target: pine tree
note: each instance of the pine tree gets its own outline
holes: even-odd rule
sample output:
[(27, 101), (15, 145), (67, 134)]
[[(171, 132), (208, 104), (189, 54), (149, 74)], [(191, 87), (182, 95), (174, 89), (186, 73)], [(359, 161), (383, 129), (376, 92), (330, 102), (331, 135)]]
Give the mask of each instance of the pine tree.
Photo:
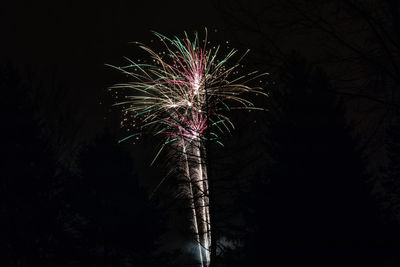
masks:
[(0, 89), (2, 93), (1, 101), (2, 127), (1, 149), (3, 154), (1, 163), (2, 169), (0, 190), (1, 194), (0, 209), (0, 247), (0, 266), (45, 266), (51, 261), (55, 244), (54, 235), (58, 226), (57, 215), (60, 207), (54, 202), (56, 185), (57, 158), (42, 133), (41, 121), (36, 118), (34, 105), (28, 95), (35, 89), (29, 81), (23, 79), (21, 73), (10, 65), (8, 65), (0, 69)]
[[(253, 266), (259, 266), (257, 262), (261, 261), (288, 266), (293, 263), (320, 266), (353, 266), (361, 262), (368, 262), (371, 258), (358, 255), (372, 248), (370, 240), (378, 240), (382, 234), (379, 229), (377, 209), (368, 185), (362, 153), (357, 150), (357, 142), (344, 118), (344, 109), (339, 100), (331, 92), (331, 87), (324, 73), (310, 65), (300, 56), (295, 53), (288, 57), (279, 77), (277, 91), (272, 92), (271, 97), (277, 108), (269, 114), (271, 122), (268, 134), (267, 150), (271, 156), (271, 162), (266, 163), (265, 176), (256, 181), (253, 189), (244, 201), (248, 208), (247, 218), (250, 232), (244, 246), (246, 260), (251, 262)], [(356, 255), (357, 262), (346, 262), (346, 254)]]
[(78, 241), (82, 247), (90, 266), (118, 266), (129, 263), (141, 266), (157, 266), (159, 258), (156, 257), (158, 247), (157, 242), (164, 228), (165, 214), (161, 212), (154, 201), (150, 201), (145, 191), (139, 184), (137, 178), (133, 175), (132, 160), (128, 152), (121, 148), (107, 132), (83, 149), (78, 160), (78, 166), (80, 170), (79, 178), (73, 186), (74, 193), (70, 196), (75, 215), (84, 219), (74, 226), (82, 233)]

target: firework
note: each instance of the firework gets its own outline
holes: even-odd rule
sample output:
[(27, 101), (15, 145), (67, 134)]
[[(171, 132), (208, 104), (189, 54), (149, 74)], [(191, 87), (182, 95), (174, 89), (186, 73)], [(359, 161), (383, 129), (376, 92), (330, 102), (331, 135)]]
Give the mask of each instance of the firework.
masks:
[(137, 62), (127, 59), (128, 65), (120, 67), (112, 66), (127, 75), (132, 81), (113, 85), (110, 89), (127, 89), (123, 102), (119, 100), (115, 105), (123, 106), (124, 117), (121, 123), (135, 132), (121, 140), (121, 142), (133, 137), (146, 133), (162, 136), (163, 141), (159, 151), (154, 158), (153, 163), (166, 146), (179, 152), (179, 157), (173, 168), (182, 167), (182, 176), (186, 182), (182, 190), (190, 200), (194, 235), (198, 245), (199, 257), (202, 266), (208, 266), (210, 259), (211, 231), (209, 208), (207, 169), (205, 162), (205, 142), (215, 142), (223, 147), (220, 137), (221, 133), (228, 132), (234, 129), (234, 125), (227, 114), (233, 109), (263, 110), (244, 97), (245, 93), (266, 94), (261, 87), (249, 87), (246, 83), (263, 75), (256, 72), (240, 75), (240, 62), (247, 52), (242, 55), (234, 64), (229, 65), (230, 59), (238, 52), (234, 48), (220, 58), (220, 46), (208, 48), (207, 31), (204, 40), (200, 41), (197, 32), (192, 41), (185, 32), (185, 37), (181, 39), (177, 37), (169, 38), (157, 32), (153, 33), (161, 42), (164, 50), (158, 53), (142, 43), (135, 43), (149, 55), (149, 61)]

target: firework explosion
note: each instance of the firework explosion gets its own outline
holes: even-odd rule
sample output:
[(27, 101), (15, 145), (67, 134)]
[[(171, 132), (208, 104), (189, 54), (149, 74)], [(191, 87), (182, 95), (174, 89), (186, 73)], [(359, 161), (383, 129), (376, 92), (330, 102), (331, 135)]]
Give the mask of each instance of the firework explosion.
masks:
[(198, 248), (199, 259), (202, 266), (208, 266), (210, 261), (211, 231), (209, 208), (209, 192), (207, 174), (207, 167), (205, 163), (205, 142), (211, 141), (223, 146), (219, 134), (233, 130), (234, 126), (226, 113), (235, 109), (249, 109), (264, 110), (255, 106), (252, 102), (242, 97), (243, 93), (252, 93), (266, 95), (262, 88), (248, 86), (244, 84), (263, 75), (255, 72), (244, 75), (238, 75), (241, 60), (247, 52), (234, 64), (228, 68), (227, 62), (237, 53), (234, 48), (219, 60), (220, 46), (207, 49), (207, 30), (204, 39), (201, 44), (196, 32), (193, 40), (189, 39), (186, 33), (183, 39), (176, 37), (171, 39), (154, 31), (155, 36), (159, 38), (163, 45), (164, 51), (158, 53), (147, 46), (140, 43), (135, 43), (150, 56), (150, 63), (134, 62), (128, 59), (129, 65), (121, 67), (110, 66), (117, 69), (127, 75), (132, 81), (114, 85), (109, 89), (124, 89), (128, 90), (124, 100), (114, 104), (123, 106), (124, 117), (121, 123), (136, 131), (119, 142), (146, 133), (163, 136), (163, 143), (152, 164), (166, 145), (179, 154), (172, 168), (180, 170), (180, 174), (185, 182), (180, 190), (187, 196), (190, 201), (192, 227)]

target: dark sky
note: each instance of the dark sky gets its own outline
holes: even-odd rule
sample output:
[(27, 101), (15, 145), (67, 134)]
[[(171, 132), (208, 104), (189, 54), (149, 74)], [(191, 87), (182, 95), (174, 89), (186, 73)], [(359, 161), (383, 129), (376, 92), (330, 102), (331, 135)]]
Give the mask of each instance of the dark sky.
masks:
[[(114, 65), (124, 64), (123, 57), (136, 59), (138, 50), (130, 41), (138, 41), (149, 44), (153, 37), (150, 31), (154, 30), (170, 36), (176, 34), (182, 35), (185, 30), (189, 32), (197, 31), (202, 32), (206, 26), (210, 31), (220, 28), (221, 23), (216, 12), (209, 1), (196, 2), (180, 1), (138, 1), (126, 0), (104, 1), (18, 1), (9, 1), (0, 8), (1, 50), (0, 61), (10, 63), (24, 73), (29, 72), (33, 77), (34, 82), (46, 93), (51, 94), (54, 90), (58, 91), (59, 98), (48, 98), (61, 102), (56, 104), (57, 110), (47, 110), (42, 119), (57, 121), (50, 124), (56, 126), (56, 135), (60, 134), (70, 151), (58, 151), (64, 162), (68, 161), (73, 150), (100, 133), (105, 125), (104, 116), (108, 116), (110, 107), (99, 104), (105, 96), (107, 87), (119, 81), (124, 76), (103, 64), (107, 63)], [(150, 150), (147, 157), (141, 153), (135, 166), (141, 166), (147, 176), (154, 175), (154, 169), (149, 166), (155, 151)], [(113, 129), (119, 135), (124, 136), (118, 129)], [(157, 144), (148, 144), (148, 147), (153, 147)], [(149, 182), (157, 184), (158, 180)]]
[[(128, 42), (137, 41), (150, 45), (153, 37), (150, 31), (154, 30), (169, 36), (177, 35), (182, 37), (183, 31), (204, 33), (204, 27), (208, 28), (213, 41), (219, 42), (229, 40), (240, 50), (254, 45), (256, 52), (248, 56), (255, 62), (259, 61), (268, 65), (264, 56), (269, 48), (265, 44), (269, 42), (256, 32), (253, 36), (244, 25), (241, 34), (235, 36), (233, 26), (230, 32), (226, 31), (228, 23), (214, 7), (215, 0), (197, 1), (142, 1), (126, 0), (104, 1), (16, 1), (7, 2), (0, 7), (0, 63), (9, 62), (25, 75), (31, 75), (39, 90), (47, 96), (34, 104), (43, 106), (43, 119), (49, 122), (49, 127), (53, 126), (55, 139), (61, 136), (63, 145), (71, 152), (102, 132), (107, 124), (105, 117), (115, 116), (115, 124), (119, 125), (119, 117), (110, 111), (110, 104), (106, 100), (107, 87), (124, 79), (120, 73), (106, 66), (106, 63), (119, 66), (124, 64), (124, 56), (135, 60), (140, 56), (139, 49)], [(255, 175), (258, 170), (240, 169), (251, 159), (252, 149), (262, 151), (264, 139), (252, 140), (255, 136), (264, 136), (265, 124), (250, 127), (246, 120), (242, 120), (230, 141), (237, 144), (237, 150), (232, 150), (233, 145), (224, 148), (225, 155), (229, 154), (226, 160), (229, 173), (225, 175), (230, 179)], [(293, 204), (310, 193), (310, 203), (314, 203), (317, 208), (310, 208), (310, 215), (306, 219), (319, 218), (318, 207), (313, 195), (324, 182), (311, 180), (303, 185), (304, 195), (295, 188), (289, 178), (296, 177), (296, 171), (288, 174), (288, 185), (281, 184), (275, 185), (278, 191), (271, 189), (272, 201), (265, 199), (271, 206), (271, 210), (276, 210), (278, 226), (281, 218), (291, 226), (292, 217), (285, 214), (284, 208), (275, 202), (285, 195), (288, 188), (294, 192), (287, 202), (287, 208), (295, 211)], [(321, 56), (320, 35), (310, 33), (304, 34), (295, 30), (289, 33), (269, 32), (267, 12), (259, 17), (265, 19), (262, 30), (277, 38), (272, 40), (282, 45), (282, 49), (286, 52), (292, 48), (301, 50), (308, 60)], [(146, 189), (155, 187), (162, 176), (164, 169), (148, 166), (159, 147), (158, 141), (149, 141), (157, 139), (147, 138), (148, 143), (135, 146), (127, 143), (133, 155), (135, 174), (142, 180), (153, 177)], [(359, 115), (353, 117), (364, 123), (378, 121), (363, 111), (357, 111), (357, 105), (367, 108), (373, 106), (356, 99), (351, 103), (348, 97), (345, 101), (349, 107), (347, 113)], [(326, 189), (345, 207), (348, 200), (332, 189)], [(171, 247), (179, 247), (182, 242), (167, 243), (177, 236), (173, 233), (164, 238), (164, 243)], [(111, 127), (116, 140), (125, 134), (116, 127)], [(369, 163), (370, 166), (381, 159), (379, 153), (374, 152)], [(322, 144), (332, 144), (336, 140), (332, 133), (328, 133), (329, 140), (323, 140)], [(348, 216), (354, 219), (357, 215), (350, 215), (339, 217), (345, 222)], [(374, 134), (370, 129), (361, 133), (367, 136)], [(239, 169), (235, 175), (231, 169), (233, 165)], [(213, 169), (226, 168), (213, 163)], [(273, 19), (279, 20), (282, 13), (277, 13)], [(291, 154), (286, 151), (278, 151), (285, 156)], [(268, 193), (256, 191), (264, 198)], [(283, 173), (291, 170), (282, 165)], [(68, 155), (59, 155), (63, 159), (70, 159)], [(305, 219), (305, 229), (311, 228)], [(367, 76), (357, 69), (356, 74)], [(56, 153), (64, 153), (62, 146)], [(331, 198), (327, 197), (325, 203), (331, 203)], [(325, 225), (331, 227), (333, 223), (327, 221)], [(377, 117), (381, 114), (375, 111), (371, 111)], [(57, 101), (51, 105), (45, 101)], [(344, 180), (342, 189), (348, 185)], [(352, 200), (351, 191), (347, 197)], [(340, 73), (349, 71), (343, 68)], [(236, 153), (242, 149), (247, 152)], [(284, 134), (290, 131), (284, 128)], [(357, 34), (350, 36), (357, 39)], [(364, 128), (357, 126), (359, 131)], [(303, 141), (299, 140), (300, 148)]]
[(122, 64), (124, 56), (136, 59), (137, 48), (128, 42), (137, 41), (149, 43), (152, 38), (150, 31), (153, 30), (170, 35), (176, 34), (181, 35), (184, 30), (191, 32), (196, 30), (202, 32), (206, 26), (210, 31), (221, 27), (221, 22), (211, 2), (203, 1), (199, 4), (188, 3), (187, 1), (161, 1), (157, 4), (153, 1), (131, 1), (119, 0), (115, 1), (11, 1), (1, 8), (0, 18), (2, 41), (0, 46), (2, 51), (1, 55), (3, 59), (24, 70), (30, 70), (42, 86), (59, 87), (55, 90), (63, 90), (64, 98), (59, 104), (64, 112), (73, 111), (75, 117), (67, 123), (66, 128), (80, 128), (81, 136), (86, 136), (98, 131), (102, 126), (104, 111), (99, 105), (106, 87), (118, 81), (119, 75), (103, 64), (107, 63), (115, 65)]

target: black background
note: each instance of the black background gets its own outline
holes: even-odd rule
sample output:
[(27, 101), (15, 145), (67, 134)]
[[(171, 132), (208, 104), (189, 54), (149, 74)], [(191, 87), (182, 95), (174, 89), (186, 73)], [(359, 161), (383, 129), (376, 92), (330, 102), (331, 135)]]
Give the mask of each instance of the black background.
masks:
[(104, 64), (124, 65), (124, 56), (135, 60), (144, 56), (131, 41), (138, 41), (161, 48), (150, 31), (155, 30), (168, 36), (183, 36), (183, 32), (204, 34), (206, 26), (212, 43), (237, 48), (240, 53), (252, 49), (244, 61), (245, 71), (255, 69), (270, 73), (261, 83), (269, 94), (268, 98), (252, 98), (258, 105), (268, 108), (267, 112), (231, 113), (237, 129), (223, 138), (225, 148), (210, 145), (209, 179), (214, 179), (216, 214), (214, 225), (219, 238), (218, 265), (226, 266), (400, 266), (399, 249), (400, 165), (399, 98), (400, 13), (397, 1), (284, 1), (263, 1), (226, 3), (222, 1), (180, 2), (120, 1), (10, 1), (1, 4), (0, 13), (1, 36), (0, 73), (2, 120), (2, 152), (0, 240), (0, 266), (195, 266), (193, 241), (186, 218), (186, 208), (176, 189), (174, 177), (168, 177), (157, 191), (152, 192), (173, 165), (161, 157), (154, 166), (149, 166), (161, 141), (150, 136), (118, 144), (118, 140), (126, 136), (126, 129), (120, 129), (120, 110), (111, 107), (114, 100), (106, 88), (125, 79), (122, 75)]

